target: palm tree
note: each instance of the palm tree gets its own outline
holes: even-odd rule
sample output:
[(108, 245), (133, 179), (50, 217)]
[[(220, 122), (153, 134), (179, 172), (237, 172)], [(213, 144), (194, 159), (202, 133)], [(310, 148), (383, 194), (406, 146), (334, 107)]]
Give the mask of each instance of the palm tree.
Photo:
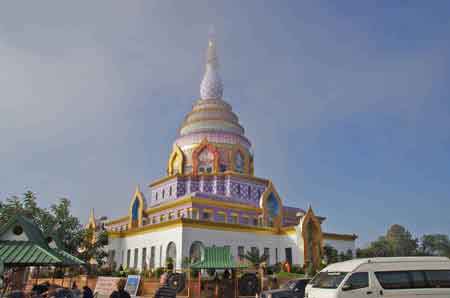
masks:
[(257, 268), (262, 263), (266, 262), (268, 258), (268, 256), (264, 254), (260, 255), (258, 250), (250, 250), (246, 252), (243, 257), (248, 261), (255, 267)]

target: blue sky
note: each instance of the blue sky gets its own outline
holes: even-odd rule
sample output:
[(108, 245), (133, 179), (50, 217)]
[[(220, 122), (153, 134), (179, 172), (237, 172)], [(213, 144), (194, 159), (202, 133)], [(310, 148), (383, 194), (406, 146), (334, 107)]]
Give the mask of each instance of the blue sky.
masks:
[(300, 207), (312, 205), (318, 214), (328, 217), (324, 229), (331, 232), (358, 233), (360, 246), (385, 232), (389, 224), (402, 223), (416, 235), (439, 232), (450, 233), (450, 169), (449, 165), (450, 137), (449, 65), (450, 59), (450, 4), (444, 1), (329, 1), (107, 1), (62, 3), (58, 1), (42, 3), (17, 2), (5, 4), (0, 12), (0, 124), (0, 199), (30, 189), (37, 192), (41, 205), (48, 206), (61, 196), (72, 199), (74, 212), (85, 221), (92, 206), (98, 215), (116, 216), (125, 214), (136, 184), (144, 186), (165, 174), (166, 162), (179, 125), (198, 95), (208, 31), (211, 25), (215, 26), (226, 100), (232, 104), (254, 146), (256, 175), (272, 179), (287, 204)]

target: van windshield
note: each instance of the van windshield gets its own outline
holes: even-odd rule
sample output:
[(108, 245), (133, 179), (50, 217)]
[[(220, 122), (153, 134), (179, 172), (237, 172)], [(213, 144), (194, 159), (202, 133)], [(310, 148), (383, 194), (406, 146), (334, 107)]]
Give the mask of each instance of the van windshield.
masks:
[(348, 273), (349, 272), (319, 272), (314, 278), (311, 282), (312, 287), (316, 288), (329, 289), (335, 289), (337, 288)]

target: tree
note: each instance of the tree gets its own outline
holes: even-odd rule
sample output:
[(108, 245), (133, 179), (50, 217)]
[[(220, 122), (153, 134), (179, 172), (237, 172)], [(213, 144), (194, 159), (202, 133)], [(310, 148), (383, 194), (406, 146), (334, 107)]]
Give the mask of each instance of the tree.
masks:
[(372, 242), (366, 249), (360, 249), (356, 252), (358, 257), (382, 257), (405, 256), (412, 256), (418, 254), (418, 240), (412, 237), (411, 233), (402, 226), (400, 225), (392, 225), (388, 230), (385, 236), (380, 236), (377, 240)]
[(21, 215), (33, 221), (39, 228), (45, 236), (49, 236), (53, 238), (59, 247), (72, 254), (77, 255), (80, 247), (86, 234), (77, 217), (73, 216), (70, 209), (71, 204), (69, 199), (63, 198), (59, 200), (56, 204), (51, 205), (49, 209), (39, 207), (37, 201), (36, 194), (29, 190), (21, 196), (13, 196), (6, 198), (4, 202), (0, 202), (0, 226), (6, 223), (15, 215)]
[(13, 196), (6, 198), (5, 202), (0, 202), (0, 225), (7, 223), (13, 216), (17, 215), (21, 215), (30, 219), (40, 228), (42, 229), (44, 223), (43, 218), (49, 216), (48, 211), (37, 206), (37, 200), (35, 194), (31, 191), (26, 191), (21, 197), (17, 196)]
[(423, 236), (421, 240), (420, 253), (426, 255), (441, 256), (445, 256), (450, 257), (450, 240), (448, 235), (440, 234), (428, 234)]
[(338, 262), (338, 251), (332, 246), (328, 244), (327, 244), (323, 247), (323, 251), (326, 264), (330, 264)]
[(108, 236), (106, 232), (102, 231), (98, 233), (92, 229), (83, 229), (82, 234), (81, 241), (78, 250), (78, 254), (81, 259), (89, 263), (93, 260), (101, 267), (105, 262), (108, 255), (106, 251), (102, 248), (108, 244)]
[(264, 254), (260, 256), (258, 250), (250, 250), (246, 252), (243, 257), (248, 261), (255, 267), (259, 267), (260, 264), (267, 261), (268, 257), (268, 256)]
[(353, 259), (353, 255), (352, 250), (348, 249), (348, 250), (344, 252), (345, 251), (341, 251), (338, 256), (338, 259), (340, 262), (349, 260)]
[(85, 232), (83, 230), (78, 218), (72, 215), (70, 211), (70, 207), (71, 203), (67, 198), (63, 198), (59, 200), (58, 204), (53, 204), (50, 208), (52, 214), (52, 218), (45, 219), (49, 223), (53, 223), (53, 227), (46, 227), (49, 229), (47, 232), (54, 235), (56, 239), (60, 240), (60, 246), (69, 253), (76, 254)]
[(386, 236), (387, 241), (392, 244), (393, 254), (395, 256), (410, 256), (417, 255), (418, 245), (418, 239), (412, 237), (412, 234), (402, 226), (397, 224), (393, 224), (389, 229)]

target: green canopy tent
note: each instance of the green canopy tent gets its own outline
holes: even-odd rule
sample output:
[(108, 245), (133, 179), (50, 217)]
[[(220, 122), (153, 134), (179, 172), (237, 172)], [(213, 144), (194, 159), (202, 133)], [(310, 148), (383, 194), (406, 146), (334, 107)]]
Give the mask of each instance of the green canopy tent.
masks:
[(234, 260), (229, 247), (218, 247), (212, 246), (214, 247), (205, 247), (204, 250), (203, 255), (199, 261), (191, 264), (190, 268), (193, 269), (235, 269), (244, 268), (246, 267), (236, 263)]
[(83, 261), (59, 248), (56, 246), (56, 242), (50, 237), (45, 237), (41, 230), (30, 220), (20, 215), (16, 215), (10, 221), (0, 228), (0, 261), (5, 269), (12, 268), (37, 267), (47, 266), (58, 267), (70, 267), (81, 266), (85, 264)]
[[(214, 247), (204, 247), (201, 256), (200, 260), (190, 265), (190, 268), (195, 270), (206, 269), (230, 269), (232, 272), (232, 288), (237, 296), (237, 290), (235, 280), (235, 275), (236, 269), (242, 269), (247, 267), (242, 265), (235, 262), (231, 253), (230, 248), (226, 246), (222, 247)], [(198, 288), (199, 292), (199, 296), (201, 296), (201, 273), (199, 270), (198, 282), (199, 280)], [(216, 281), (215, 290), (215, 297), (219, 297), (218, 285)]]

